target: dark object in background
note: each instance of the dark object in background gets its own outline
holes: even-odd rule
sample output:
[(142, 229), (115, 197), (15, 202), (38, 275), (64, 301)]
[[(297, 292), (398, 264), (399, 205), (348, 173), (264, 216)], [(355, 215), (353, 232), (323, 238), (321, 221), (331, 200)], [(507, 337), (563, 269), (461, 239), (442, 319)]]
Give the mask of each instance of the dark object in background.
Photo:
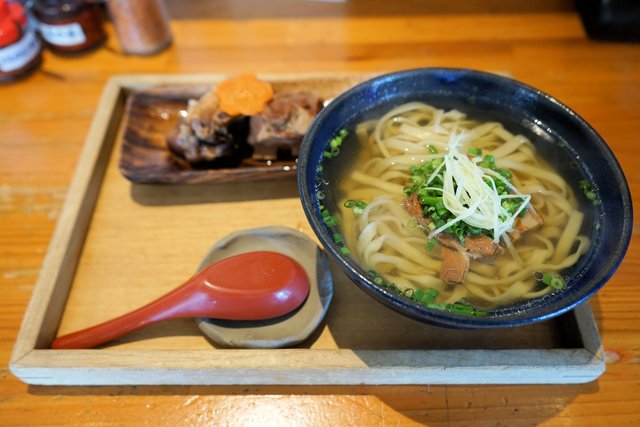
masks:
[(39, 31), (48, 48), (57, 53), (78, 53), (90, 50), (102, 44), (106, 39), (106, 34), (103, 28), (101, 12), (97, 4), (86, 0), (38, 0), (33, 7), (33, 13), (38, 22)]
[(581, 17), (584, 26), (589, 36), (595, 39), (622, 41), (640, 41), (640, 1), (636, 0), (575, 0), (576, 7)]
[(34, 30), (30, 28), (23, 6), (19, 2), (0, 0), (0, 83), (13, 82), (29, 75), (39, 68), (42, 62), (42, 45)]

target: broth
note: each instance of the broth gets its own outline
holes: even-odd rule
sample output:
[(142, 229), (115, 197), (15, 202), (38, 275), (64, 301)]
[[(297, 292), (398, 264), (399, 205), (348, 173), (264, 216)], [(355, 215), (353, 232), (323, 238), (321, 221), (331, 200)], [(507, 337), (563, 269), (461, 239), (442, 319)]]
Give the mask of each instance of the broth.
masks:
[[(584, 231), (592, 229), (592, 216), (581, 193), (574, 190), (574, 183), (580, 180), (579, 168), (568, 168), (562, 175), (549, 164), (570, 164), (564, 145), (533, 123), (496, 122), (487, 115), (470, 107), (468, 115), (454, 109), (441, 109), (428, 104), (411, 102), (382, 113), (368, 112), (372, 120), (361, 120), (350, 124), (339, 158), (325, 161), (327, 208), (336, 214), (347, 251), (378, 284), (392, 289), (428, 306), (469, 313), (506, 306), (541, 297), (565, 286), (567, 270), (577, 265), (590, 246), (590, 239)], [(491, 256), (468, 249), (478, 241), (496, 251)], [(517, 135), (507, 128), (522, 130)], [(416, 211), (416, 199), (421, 210)]]

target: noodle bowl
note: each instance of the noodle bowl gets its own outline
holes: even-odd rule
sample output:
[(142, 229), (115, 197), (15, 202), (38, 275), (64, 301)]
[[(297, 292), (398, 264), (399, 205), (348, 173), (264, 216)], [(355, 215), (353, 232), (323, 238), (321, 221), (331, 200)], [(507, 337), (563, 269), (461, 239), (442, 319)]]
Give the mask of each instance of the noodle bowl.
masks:
[[(584, 216), (570, 187), (564, 179), (537, 156), (535, 147), (525, 136), (512, 134), (497, 122), (479, 122), (471, 120), (462, 112), (455, 110), (446, 111), (424, 103), (412, 102), (394, 108), (379, 119), (360, 123), (354, 128), (360, 147), (360, 156), (342, 181), (339, 219), (347, 247), (364, 268), (377, 272), (386, 282), (395, 284), (401, 289), (435, 289), (438, 293), (437, 302), (448, 304), (467, 301), (478, 307), (491, 308), (541, 296), (555, 289), (540, 282), (541, 273), (559, 273), (576, 263), (589, 247), (589, 237), (580, 234)], [(416, 225), (414, 219), (402, 205), (406, 186), (411, 177), (409, 167), (444, 158), (454, 146), (458, 153), (474, 150), (494, 157), (496, 167), (512, 171), (511, 183), (520, 193), (530, 195), (530, 205), (543, 219), (542, 225), (525, 233), (515, 243), (508, 233), (514, 227), (509, 227), (499, 236), (493, 236), (506, 249), (503, 254), (490, 260), (472, 260), (463, 283), (451, 284), (437, 276), (442, 267), (442, 257), (437, 247), (430, 250), (424, 249), (429, 236), (425, 229)], [(347, 200), (363, 201), (366, 205), (361, 214), (355, 215), (344, 205)]]
[(305, 136), (298, 159), (298, 187), (305, 214), (322, 245), (345, 274), (370, 297), (404, 315), (425, 323), (458, 328), (478, 328), (522, 325), (559, 316), (589, 298), (609, 280), (623, 258), (629, 244), (633, 217), (628, 186), (613, 153), (599, 135), (573, 111), (545, 93), (508, 78), (471, 70), (427, 68), (391, 73), (360, 84), (333, 99), (319, 114)]

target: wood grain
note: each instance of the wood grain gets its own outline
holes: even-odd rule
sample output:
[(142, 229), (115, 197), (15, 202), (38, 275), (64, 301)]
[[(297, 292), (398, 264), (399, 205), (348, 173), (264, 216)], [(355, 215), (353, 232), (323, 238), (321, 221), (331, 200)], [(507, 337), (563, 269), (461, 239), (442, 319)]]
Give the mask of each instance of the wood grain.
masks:
[(3, 368), (0, 378), (0, 423), (7, 425), (94, 425), (98, 424), (211, 425), (472, 425), (476, 426), (503, 425), (639, 425), (640, 419), (636, 409), (640, 400), (639, 294), (636, 278), (640, 275), (640, 241), (636, 229), (627, 256), (612, 280), (590, 301), (601, 333), (608, 363), (606, 373), (595, 382), (581, 385), (547, 386), (363, 386), (113, 387), (29, 387), (12, 376), (6, 368), (16, 335), (76, 165), (104, 84), (110, 75), (129, 73), (197, 73), (334, 71), (381, 71), (423, 66), (455, 66), (504, 71), (557, 97), (587, 119), (611, 146), (626, 174), (636, 206), (640, 198), (640, 150), (635, 142), (640, 115), (640, 49), (634, 44), (593, 42), (585, 37), (578, 16), (564, 9), (559, 12), (534, 13), (513, 11), (499, 15), (459, 14), (454, 11), (446, 16), (421, 14), (370, 17), (344, 14), (334, 18), (268, 18), (231, 21), (211, 14), (198, 20), (174, 21), (175, 46), (155, 57), (123, 57), (110, 27), (107, 47), (84, 57), (64, 58), (45, 53), (44, 69), (50, 74), (39, 73), (20, 83), (0, 88), (0, 279), (4, 297), (0, 301), (0, 356)]

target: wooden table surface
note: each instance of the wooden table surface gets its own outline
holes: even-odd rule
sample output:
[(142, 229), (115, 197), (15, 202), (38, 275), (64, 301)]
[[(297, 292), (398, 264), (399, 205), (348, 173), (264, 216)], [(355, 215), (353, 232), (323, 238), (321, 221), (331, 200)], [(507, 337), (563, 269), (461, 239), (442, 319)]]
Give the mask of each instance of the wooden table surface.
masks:
[(0, 87), (0, 325), (0, 425), (278, 425), (434, 425), (640, 425), (640, 284), (640, 241), (635, 214), (633, 238), (625, 260), (609, 283), (590, 301), (606, 351), (606, 372), (596, 381), (582, 385), (524, 386), (241, 386), (48, 387), (24, 385), (7, 370), (11, 352), (105, 81), (112, 75), (127, 73), (199, 73), (349, 71), (383, 71), (430, 66), (463, 67), (503, 72), (558, 97), (590, 122), (609, 144), (624, 169), (635, 205), (640, 206), (640, 144), (637, 139), (640, 115), (640, 44), (594, 42), (586, 37), (578, 16), (567, 7), (556, 10), (512, 10), (500, 14), (466, 13), (352, 13), (342, 4), (323, 8), (342, 7), (339, 13), (290, 14), (283, 19), (254, 11), (244, 20), (225, 9), (218, 19), (175, 19), (172, 24), (175, 40), (171, 48), (153, 57), (128, 57), (119, 53), (119, 44), (109, 25), (110, 38), (105, 47), (83, 57), (65, 58), (46, 53), (42, 71), (19, 83)]

